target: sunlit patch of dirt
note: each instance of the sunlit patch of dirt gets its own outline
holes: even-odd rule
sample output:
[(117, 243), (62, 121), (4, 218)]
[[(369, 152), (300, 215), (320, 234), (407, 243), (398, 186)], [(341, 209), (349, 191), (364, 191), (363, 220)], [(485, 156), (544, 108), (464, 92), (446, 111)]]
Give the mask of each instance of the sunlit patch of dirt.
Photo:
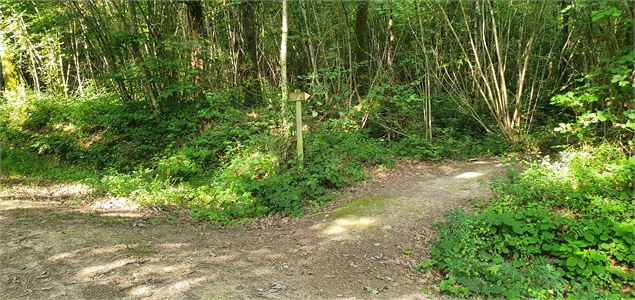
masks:
[(93, 209), (100, 211), (134, 211), (138, 210), (141, 207), (129, 199), (124, 197), (107, 197), (94, 202), (89, 206)]
[(35, 201), (54, 200), (61, 200), (61, 198), (82, 197), (86, 197), (95, 193), (95, 190), (86, 184), (76, 183), (51, 183), (31, 182), (23, 180), (14, 180), (0, 179), (0, 183), (4, 187), (0, 189), (0, 199), (31, 199)]

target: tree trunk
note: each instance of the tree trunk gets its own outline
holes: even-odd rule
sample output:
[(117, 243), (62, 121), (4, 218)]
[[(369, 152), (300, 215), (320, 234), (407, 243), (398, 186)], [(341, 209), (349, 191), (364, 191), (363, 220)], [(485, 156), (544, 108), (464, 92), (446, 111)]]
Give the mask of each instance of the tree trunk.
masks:
[[(189, 35), (189, 39), (193, 46), (190, 54), (191, 66), (196, 72), (196, 74), (193, 79), (194, 85), (198, 87), (201, 83), (204, 72), (204, 61), (201, 54), (200, 38), (205, 36), (204, 16), (203, 11), (202, 3), (198, 1), (189, 1), (184, 3), (186, 3), (189, 29), (190, 29)], [(198, 98), (200, 92), (196, 92), (194, 96)]]
[(242, 31), (242, 42), (245, 47), (239, 61), (244, 75), (243, 83), (245, 86), (246, 95), (245, 99), (247, 106), (253, 106), (262, 102), (262, 98), (260, 84), (258, 76), (258, 64), (257, 41), (257, 32), (255, 23), (254, 8), (255, 2), (251, 1), (244, 1), (240, 4), (240, 8)]
[(282, 0), (282, 31), (281, 35), (280, 58), (280, 70), (281, 74), (280, 78), (281, 96), (281, 113), (283, 120), (283, 126), (286, 127), (286, 109), (288, 98), (287, 68), (287, 40), (288, 36), (287, 13), (287, 0)]
[(307, 41), (309, 53), (309, 59), (311, 64), (312, 70), (311, 83), (313, 84), (317, 83), (320, 84), (318, 74), (318, 70), (316, 57), (310, 29), (306, 11), (304, 4), (306, 0), (300, 0), (300, 6), (304, 22), (306, 34), (307, 34)]
[(3, 70), (2, 55), (0, 55), (0, 96), (1, 96), (4, 90), (5, 83), (4, 80)]
[(369, 76), (368, 72), (369, 56), (369, 45), (368, 22), (368, 12), (371, 0), (360, 1), (357, 7), (355, 26), (356, 42), (355, 55), (356, 69), (357, 93), (360, 96), (364, 96), (368, 93), (369, 85)]
[(393, 5), (392, 0), (389, 0), (388, 3), (389, 8), (387, 26), (388, 39), (387, 46), (387, 68), (392, 79), (394, 75), (394, 64), (393, 55), (395, 39), (394, 34), (394, 30), (392, 6)]
[[(151, 83), (148, 79), (151, 78), (151, 75), (146, 68), (142, 60), (143, 55), (140, 48), (140, 43), (134, 42), (132, 46), (133, 59), (136, 65), (139, 67), (145, 78), (142, 79), (140, 85), (141, 83), (145, 95), (147, 99), (152, 107), (152, 112), (155, 117), (159, 115), (160, 111), (159, 104), (157, 100), (156, 89), (154, 89)], [(136, 25), (137, 13), (136, 6), (139, 3), (131, 3), (130, 10), (132, 19), (132, 23), (130, 24), (132, 32), (136, 37), (139, 34)]]

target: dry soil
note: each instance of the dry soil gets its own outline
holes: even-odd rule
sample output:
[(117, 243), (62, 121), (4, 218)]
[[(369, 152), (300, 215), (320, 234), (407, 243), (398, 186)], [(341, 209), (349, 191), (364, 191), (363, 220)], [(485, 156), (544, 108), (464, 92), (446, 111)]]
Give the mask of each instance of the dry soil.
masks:
[(97, 195), (86, 186), (79, 184), (58, 184), (20, 180), (0, 179), (0, 299), (109, 299), (118, 298), (141, 299), (280, 299), (425, 299), (438, 297), (420, 292), (419, 288), (434, 289), (431, 283), (438, 273), (413, 273), (410, 269), (429, 255), (430, 245), (435, 236), (433, 223), (442, 219), (444, 213), (454, 208), (469, 208), (473, 200), (486, 200), (491, 194), (482, 181), (502, 172), (502, 166), (496, 161), (434, 163), (401, 162), (391, 171), (374, 170), (372, 179), (340, 192), (340, 196), (319, 212), (311, 212), (303, 218), (267, 217), (239, 227), (220, 227), (189, 222), (185, 213), (155, 212), (130, 204), (126, 199)]

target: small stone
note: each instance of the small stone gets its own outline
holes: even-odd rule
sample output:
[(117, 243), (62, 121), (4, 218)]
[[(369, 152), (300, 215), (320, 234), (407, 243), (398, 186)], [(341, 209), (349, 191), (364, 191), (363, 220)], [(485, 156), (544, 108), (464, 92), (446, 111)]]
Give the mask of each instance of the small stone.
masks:
[(275, 283), (268, 291), (271, 293), (279, 292), (283, 291), (287, 289), (287, 286), (285, 284), (279, 283)]
[(373, 244), (376, 248), (377, 247), (381, 246), (381, 243), (375, 243)]

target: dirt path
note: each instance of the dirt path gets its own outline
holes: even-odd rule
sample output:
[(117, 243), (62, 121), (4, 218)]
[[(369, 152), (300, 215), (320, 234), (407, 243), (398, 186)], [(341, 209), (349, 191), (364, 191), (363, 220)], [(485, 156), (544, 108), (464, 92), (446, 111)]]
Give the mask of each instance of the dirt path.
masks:
[(469, 199), (485, 199), (490, 193), (479, 181), (503, 170), (497, 162), (478, 161), (438, 165), (427, 163), (400, 163), (398, 167), (386, 173), (378, 172), (375, 179), (359, 185), (347, 192), (326, 211), (300, 219), (274, 218), (263, 219), (243, 228), (216, 228), (177, 221), (176, 217), (163, 214), (152, 214), (123, 206), (119, 199), (92, 198), (86, 186), (67, 184), (43, 184), (4, 180), (0, 182), (0, 299), (102, 299), (125, 298), (164, 299), (265, 299), (381, 298), (426, 299), (417, 289), (426, 285), (430, 275), (414, 274), (408, 269), (427, 257), (433, 232), (432, 223), (452, 208), (468, 206)]

